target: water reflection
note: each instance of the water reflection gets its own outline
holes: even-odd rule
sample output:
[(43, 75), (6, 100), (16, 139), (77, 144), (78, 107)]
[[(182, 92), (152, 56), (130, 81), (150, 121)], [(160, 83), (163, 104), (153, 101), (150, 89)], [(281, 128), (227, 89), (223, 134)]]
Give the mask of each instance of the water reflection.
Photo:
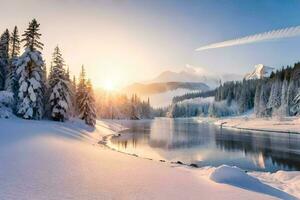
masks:
[(300, 170), (300, 135), (277, 133), (236, 131), (227, 129), (220, 129), (219, 127), (206, 123), (199, 123), (191, 119), (178, 119), (158, 118), (154, 120), (142, 121), (119, 121), (124, 125), (131, 128), (119, 137), (114, 137), (108, 144), (120, 150), (139, 155), (156, 159), (164, 159), (172, 161), (179, 160), (188, 163), (196, 163), (201, 166), (211, 165), (216, 166), (223, 164), (234, 165), (247, 170), (276, 171), (280, 169), (285, 170)]

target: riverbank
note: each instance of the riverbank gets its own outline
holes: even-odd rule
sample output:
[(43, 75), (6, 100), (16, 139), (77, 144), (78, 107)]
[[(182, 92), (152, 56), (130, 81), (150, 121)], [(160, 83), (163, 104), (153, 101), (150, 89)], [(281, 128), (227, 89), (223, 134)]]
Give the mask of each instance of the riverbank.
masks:
[(260, 131), (273, 132), (294, 133), (300, 134), (300, 117), (287, 117), (279, 119), (273, 118), (257, 118), (251, 115), (246, 115), (242, 116), (227, 117), (221, 118), (197, 118), (198, 121), (204, 121), (213, 123), (216, 125), (221, 126), (224, 128), (231, 128), (243, 130)]
[[(177, 164), (170, 164), (153, 161), (115, 152), (98, 143), (104, 137), (125, 129), (117, 123), (98, 121), (95, 129), (87, 126), (80, 121), (73, 121), (65, 123), (46, 121), (33, 121), (16, 119), (0, 120), (0, 161), (0, 199), (61, 199), (187, 199), (196, 199), (200, 197), (204, 199), (296, 199), (289, 195), (282, 191), (261, 182), (238, 169), (224, 166), (217, 168), (193, 169), (188, 167), (183, 167)], [(293, 192), (294, 197), (299, 193)]]

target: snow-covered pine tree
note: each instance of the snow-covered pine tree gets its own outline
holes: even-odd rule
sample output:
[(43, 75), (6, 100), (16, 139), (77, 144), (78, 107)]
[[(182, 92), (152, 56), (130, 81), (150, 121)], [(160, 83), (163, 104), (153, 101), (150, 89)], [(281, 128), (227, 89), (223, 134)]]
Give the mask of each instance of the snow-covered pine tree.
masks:
[(281, 81), (276, 78), (276, 79), (272, 84), (269, 98), (267, 106), (269, 110), (270, 109), (272, 113), (272, 115), (276, 115), (279, 108), (281, 104), (281, 94), (282, 88)]
[(287, 94), (287, 102), (289, 110), (288, 109), (289, 115), (294, 115), (295, 113), (293, 111), (294, 100), (297, 94), (297, 89), (295, 85), (296, 85), (294, 79), (291, 79), (289, 83)]
[(76, 99), (76, 88), (77, 90), (76, 83), (76, 78), (77, 77), (73, 76), (73, 79), (71, 83), (71, 96), (72, 108), (71, 113), (73, 117), (75, 117), (77, 112)]
[(255, 93), (254, 102), (254, 112), (257, 117), (260, 116), (260, 100), (261, 88), (261, 84), (259, 84), (261, 83), (257, 84)]
[(1, 35), (0, 40), (0, 90), (4, 90), (5, 89), (6, 81), (9, 71), (9, 61), (10, 57), (9, 52), (10, 34), (7, 28), (4, 33)]
[(79, 77), (79, 81), (77, 86), (76, 95), (76, 106), (78, 114), (80, 119), (83, 119), (82, 116), (83, 111), (80, 105), (81, 105), (82, 102), (84, 98), (86, 89), (86, 84), (87, 80), (86, 79), (86, 75), (85, 71), (84, 66), (82, 66), (81, 71)]
[(85, 122), (87, 124), (94, 127), (96, 123), (96, 113), (94, 96), (93, 91), (92, 85), (89, 79), (86, 83), (86, 88), (84, 98), (83, 98), (81, 103), (79, 106), (81, 111), (80, 116)]
[(285, 78), (282, 84), (281, 97), (281, 98), (280, 114), (283, 116), (287, 116), (289, 115), (288, 108), (288, 100), (287, 96), (288, 88), (288, 82)]
[(294, 114), (299, 115), (300, 115), (300, 87), (298, 90), (298, 93), (294, 99), (294, 102), (292, 108)]
[(7, 79), (6, 86), (6, 90), (7, 90), (14, 93), (14, 98), (17, 99), (18, 91), (18, 79), (16, 73), (16, 62), (17, 62), (20, 51), (20, 40), (17, 26), (15, 26), (13, 31), (11, 34), (10, 42), (11, 48), (10, 47), (11, 51), (10, 54), (11, 58), (9, 62), (9, 73)]
[(40, 26), (34, 18), (29, 24), (29, 26), (25, 32), (22, 36), (25, 37), (20, 41), (25, 43), (25, 52), (21, 55), (16, 63), (16, 71), (19, 78), (18, 83), (19, 83), (18, 100), (17, 114), (21, 117), (27, 119), (40, 119), (43, 117), (44, 105), (44, 87), (43, 89), (44, 83), (44, 62), (40, 50), (42, 50), (43, 44), (39, 40), (41, 35), (39, 32), (39, 26)]
[(269, 87), (266, 82), (261, 85), (261, 89), (259, 101), (259, 106), (258, 111), (259, 109), (259, 115), (260, 117), (264, 117), (268, 116), (269, 113), (267, 107), (269, 96)]
[(66, 72), (64, 68), (64, 61), (62, 55), (58, 46), (54, 49), (53, 58), (51, 69), (51, 76), (49, 76), (49, 98), (50, 108), (51, 118), (56, 121), (64, 121), (69, 118), (71, 106), (71, 98), (70, 83), (68, 77), (66, 76)]

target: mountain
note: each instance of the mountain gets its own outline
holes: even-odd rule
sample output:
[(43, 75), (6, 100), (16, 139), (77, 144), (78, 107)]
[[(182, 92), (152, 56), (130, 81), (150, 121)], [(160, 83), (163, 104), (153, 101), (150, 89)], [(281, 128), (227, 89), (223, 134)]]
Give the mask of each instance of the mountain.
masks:
[(210, 87), (210, 88), (214, 88), (218, 86), (220, 81), (224, 82), (232, 80), (241, 80), (243, 76), (236, 74), (223, 74), (221, 75), (216, 73), (212, 71), (209, 71), (203, 68), (199, 67), (195, 67), (190, 65), (186, 65), (182, 70), (178, 72), (170, 71), (165, 71), (160, 74), (152, 80), (147, 82), (149, 83), (162, 82), (200, 82), (204, 83)]
[(258, 64), (254, 66), (254, 71), (245, 75), (245, 79), (247, 80), (254, 79), (260, 79), (264, 77), (269, 77), (274, 70), (274, 68), (266, 66), (265, 66), (262, 64)]
[(152, 106), (157, 107), (164, 107), (170, 105), (174, 96), (179, 96), (184, 94), (193, 92), (206, 91), (210, 89), (206, 84), (199, 82), (161, 82), (159, 83), (148, 83), (150, 84), (135, 83), (126, 87), (122, 91), (127, 94), (134, 94), (132, 93), (138, 94), (141, 98), (143, 100), (147, 100), (148, 96), (149, 98)]
[(205, 91), (209, 90), (209, 88), (206, 84), (199, 82), (161, 82), (157, 83), (144, 84), (140, 83), (135, 83), (124, 88), (123, 91), (127, 93), (135, 93), (142, 96), (160, 93), (162, 93), (173, 90), (180, 89), (184, 89), (194, 91)]

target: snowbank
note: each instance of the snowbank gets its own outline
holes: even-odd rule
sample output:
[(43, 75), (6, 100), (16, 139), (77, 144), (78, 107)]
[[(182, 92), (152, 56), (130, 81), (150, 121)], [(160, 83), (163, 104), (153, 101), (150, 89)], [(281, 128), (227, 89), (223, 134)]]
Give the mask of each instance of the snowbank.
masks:
[(298, 171), (289, 172), (287, 171), (279, 171), (275, 173), (251, 172), (249, 174), (256, 177), (262, 182), (286, 192), (290, 194), (295, 196), (300, 199), (300, 172)]
[(277, 132), (296, 133), (300, 133), (300, 118), (298, 117), (288, 117), (280, 119), (272, 118), (257, 118), (250, 116), (240, 116), (238, 117), (232, 117), (216, 119), (215, 118), (214, 123), (217, 125), (222, 125), (224, 127), (240, 129), (251, 130), (266, 131)]
[[(296, 199), (296, 197), (294, 197), (280, 190), (263, 183), (258, 179), (252, 176), (248, 175), (248, 174), (237, 167), (232, 167), (224, 165), (223, 165), (213, 170), (213, 172), (209, 175), (210, 179), (218, 183), (228, 184), (248, 190), (254, 191), (256, 192), (263, 193), (282, 199)], [(299, 171), (298, 174), (300, 175)]]
[(114, 132), (106, 127), (114, 127), (118, 130), (118, 125), (98, 121), (95, 129), (87, 126), (80, 121), (74, 121), (63, 123), (46, 121), (12, 120), (0, 119), (0, 199), (38, 199), (42, 200), (67, 199), (183, 199), (202, 199), (274, 199), (274, 196), (247, 190), (243, 190), (226, 184), (217, 184), (205, 177), (199, 177), (196, 170), (180, 168), (176, 164), (172, 167), (168, 164), (139, 158), (116, 152), (97, 144), (100, 138), (113, 133)]

